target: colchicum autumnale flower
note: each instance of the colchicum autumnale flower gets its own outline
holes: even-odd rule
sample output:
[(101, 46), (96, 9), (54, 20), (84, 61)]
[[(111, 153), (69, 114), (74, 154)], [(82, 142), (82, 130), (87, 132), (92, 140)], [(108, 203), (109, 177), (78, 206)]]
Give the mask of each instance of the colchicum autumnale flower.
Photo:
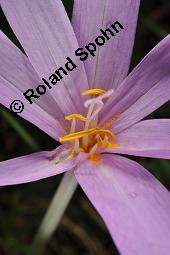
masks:
[[(7, 185), (31, 182), (62, 173), (70, 170), (86, 194), (105, 222), (115, 243), (122, 254), (133, 255), (159, 255), (166, 254), (170, 247), (170, 194), (150, 173), (137, 163), (117, 154), (123, 154), (170, 159), (170, 119), (146, 120), (141, 120), (170, 99), (170, 36), (168, 36), (155, 47), (138, 65), (127, 77), (131, 56), (135, 33), (139, 4), (139, 0), (92, 0), (74, 0), (72, 26), (60, 0), (7, 0), (0, 0), (2, 8), (14, 32), (25, 50), (26, 56), (1, 32), (0, 37), (0, 103), (9, 108), (11, 102), (17, 98), (22, 98), (25, 108), (21, 116), (41, 129), (53, 138), (61, 142), (62, 146), (51, 152), (41, 152), (5, 161), (0, 163), (0, 185)], [(29, 88), (34, 88), (41, 83), (41, 77), (48, 77), (70, 55), (78, 67), (69, 75), (63, 78), (60, 83), (31, 105), (23, 97), (22, 93)], [(100, 28), (107, 28), (114, 20), (118, 20), (124, 25), (125, 29), (99, 49), (95, 58), (90, 57), (84, 63), (75, 58), (74, 51), (92, 41), (99, 33)]]

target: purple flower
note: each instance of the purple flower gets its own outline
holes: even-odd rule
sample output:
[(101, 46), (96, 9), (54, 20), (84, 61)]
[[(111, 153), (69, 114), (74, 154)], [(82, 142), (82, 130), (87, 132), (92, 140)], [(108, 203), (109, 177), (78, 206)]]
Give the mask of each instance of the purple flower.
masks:
[[(139, 4), (139, 0), (110, 0), (106, 1), (100, 0), (74, 0), (72, 27), (61, 2), (52, 0), (7, 0), (0, 0), (2, 7), (11, 26), (26, 52), (27, 58), (1, 31), (0, 36), (0, 102), (8, 108), (15, 98), (22, 99), (25, 107), (21, 116), (35, 125), (55, 139), (61, 141), (62, 145), (52, 152), (42, 152), (5, 161), (0, 163), (0, 185), (9, 185), (30, 182), (71, 170), (90, 200), (102, 217), (107, 226), (121, 253), (129, 255), (159, 255), (166, 254), (170, 248), (170, 199), (169, 192), (147, 171), (137, 163), (117, 154), (123, 154), (170, 159), (170, 120), (166, 119), (154, 120), (141, 120), (170, 99), (170, 36), (168, 36), (153, 49), (131, 73), (127, 76), (132, 51)], [(55, 86), (31, 105), (23, 97), (23, 92), (30, 88), (35, 88), (42, 83), (41, 78), (50, 76), (56, 68), (62, 65), (68, 56), (76, 63), (77, 68), (61, 80), (59, 84)], [(104, 46), (98, 48), (96, 58), (90, 57), (83, 63), (73, 54), (78, 47), (83, 47), (98, 36), (100, 28), (105, 28), (112, 24), (113, 19), (118, 20), (126, 28)]]

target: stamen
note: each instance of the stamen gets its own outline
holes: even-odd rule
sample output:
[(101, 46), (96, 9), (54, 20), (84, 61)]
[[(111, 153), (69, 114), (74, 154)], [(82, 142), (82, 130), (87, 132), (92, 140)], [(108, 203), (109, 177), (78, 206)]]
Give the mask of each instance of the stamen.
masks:
[(119, 147), (121, 145), (114, 143), (108, 142), (105, 148), (110, 148)]
[(97, 128), (95, 132), (94, 130), (94, 134), (101, 134), (105, 135), (110, 138), (115, 139), (116, 138), (114, 134), (110, 131), (109, 130), (99, 129)]
[(84, 130), (79, 132), (69, 134), (69, 135), (64, 136), (59, 139), (60, 142), (66, 142), (73, 141), (73, 140), (81, 138), (86, 135), (90, 135), (95, 133), (96, 129), (97, 128), (93, 128), (93, 129)]
[[(76, 119), (78, 119), (85, 122), (86, 120), (86, 119), (83, 115), (79, 114), (72, 114), (64, 117), (66, 118), (64, 119), (68, 120), (72, 120), (71, 126), (70, 133), (74, 133), (75, 132), (76, 124)], [(79, 145), (79, 141), (77, 138), (75, 141), (74, 151), (77, 152), (78, 152)]]
[(103, 140), (103, 141), (97, 144), (98, 146), (98, 148), (102, 149), (106, 148), (110, 148), (119, 147), (119, 144), (114, 143), (107, 141), (107, 142)]
[(76, 139), (75, 142), (74, 149), (75, 153), (78, 153), (79, 152), (79, 148), (80, 142), (79, 144), (79, 139)]
[[(71, 121), (71, 125), (69, 134), (60, 138), (59, 141), (62, 142), (69, 142), (72, 144), (72, 148), (71, 153), (68, 157), (73, 157), (81, 152), (89, 153), (89, 159), (94, 160), (92, 161), (99, 162), (101, 159), (101, 154), (102, 150), (101, 149), (117, 147), (119, 145), (115, 143), (117, 137), (109, 130), (112, 123), (113, 119), (108, 122), (101, 128), (98, 127), (99, 118), (99, 114), (102, 109), (104, 105), (104, 100), (109, 98), (114, 92), (113, 88), (107, 91), (100, 89), (91, 89), (83, 92), (82, 95), (97, 95), (92, 98), (85, 101), (85, 107), (88, 108), (86, 117), (82, 115), (77, 113), (69, 115), (65, 117), (66, 120)], [(83, 127), (84, 125), (83, 130), (76, 132), (76, 128), (77, 120), (84, 121)]]
[[(84, 107), (89, 107), (89, 109), (87, 115), (87, 119), (85, 123), (85, 128), (83, 129), (87, 130), (92, 127), (93, 127), (93, 124), (97, 126), (97, 122), (95, 123), (92, 122), (92, 115), (95, 116), (97, 115), (95, 113), (95, 115), (93, 114), (95, 107), (97, 103), (101, 105), (102, 103), (101, 101), (97, 102), (99, 101), (96, 101), (96, 99), (89, 99), (91, 100), (87, 100), (84, 105), (86, 106)], [(83, 145), (86, 149), (88, 146), (88, 136), (84, 136), (83, 139)], [(88, 103), (89, 101), (89, 105)]]
[(95, 144), (90, 151), (89, 155), (90, 153), (90, 156), (94, 154), (95, 154), (96, 151), (98, 147), (97, 144)]
[(72, 120), (70, 131), (70, 133), (74, 133), (76, 128), (76, 119), (74, 117)]
[(106, 93), (106, 91), (102, 89), (89, 89), (91, 90), (87, 90), (82, 93), (82, 95), (100, 95)]
[(111, 131), (97, 128), (93, 128), (91, 129), (85, 130), (74, 133), (72, 133), (68, 135), (64, 136), (59, 139), (60, 142), (67, 142), (72, 141), (76, 139), (79, 139), (87, 135), (98, 134), (102, 134), (108, 136), (110, 138), (114, 139), (115, 137), (115, 136)]
[(114, 89), (111, 89), (107, 91), (102, 95), (98, 97), (98, 98), (102, 100), (108, 98), (114, 93)]
[(108, 138), (106, 135), (102, 141), (102, 137), (101, 139), (100, 135), (98, 135), (96, 136), (98, 148), (108, 148), (119, 147), (119, 145), (115, 143), (109, 142)]
[(104, 105), (102, 102), (103, 101), (97, 101), (95, 105), (95, 109), (96, 108), (93, 113), (90, 117), (89, 121), (90, 119), (90, 121), (94, 119), (98, 114), (100, 112)]
[(65, 116), (66, 121), (67, 120), (71, 120), (75, 118), (85, 122), (87, 119), (87, 118), (80, 114), (70, 114), (72, 115)]

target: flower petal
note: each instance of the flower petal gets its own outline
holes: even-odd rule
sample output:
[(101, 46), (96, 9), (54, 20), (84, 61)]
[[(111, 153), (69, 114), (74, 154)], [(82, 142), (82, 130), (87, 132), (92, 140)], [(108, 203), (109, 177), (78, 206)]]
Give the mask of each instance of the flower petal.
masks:
[(117, 143), (121, 146), (119, 147), (107, 150), (107, 152), (118, 153), (138, 156), (151, 157), (159, 158), (170, 159), (170, 119), (161, 119), (157, 120), (148, 120), (142, 121), (125, 130), (119, 134), (117, 136)]
[(106, 28), (110, 28), (111, 24), (114, 24), (117, 20), (124, 26), (124, 30), (120, 31), (116, 36), (108, 41), (106, 39), (106, 44), (100, 48), (96, 53), (96, 57), (90, 57), (84, 62), (86, 71), (88, 77), (89, 85), (92, 87), (102, 88), (106, 89), (115, 88), (120, 84), (127, 74), (129, 68), (134, 40), (139, 6), (140, 0), (110, 0), (106, 1), (100, 0), (85, 0), (87, 1), (79, 0), (75, 0), (74, 3), (73, 15), (72, 24), (78, 40), (80, 46), (83, 47), (88, 44), (94, 41), (97, 36), (102, 35), (100, 29), (106, 30)]
[(141, 255), (145, 254), (154, 255), (165, 255), (170, 248), (170, 244), (169, 240), (170, 236), (170, 219), (169, 215), (170, 211), (170, 193), (148, 172), (141, 166), (135, 162), (117, 155), (105, 155), (101, 165), (96, 165), (89, 161), (81, 165), (75, 173), (76, 178), (90, 200), (102, 217), (108, 228), (122, 255)]
[(118, 133), (142, 119), (148, 115), (162, 105), (167, 102), (170, 98), (170, 38), (170, 34), (156, 46), (142, 61), (132, 72), (125, 80), (105, 106), (102, 113), (103, 117), (101, 121), (103, 123), (117, 114), (120, 114), (119, 118), (113, 123), (114, 131)]
[(77, 108), (80, 111), (84, 109), (80, 95), (81, 91), (88, 89), (86, 77), (83, 64), (75, 57), (74, 51), (79, 47), (71, 25), (61, 1), (45, 0), (18, 0), (8, 1), (0, 0), (3, 10), (11, 26), (22, 45), (29, 59), (40, 78), (44, 77), (46, 80), (54, 73), (56, 69), (60, 68), (61, 66), (65, 68), (66, 58), (70, 57), (77, 66), (77, 68), (71, 72), (67, 71), (67, 75), (63, 75), (61, 69), (60, 72), (63, 76), (63, 79), (52, 88), (51, 92), (58, 105), (60, 106), (65, 115), (75, 112)]
[(0, 162), (0, 186), (19, 184), (35, 181), (42, 179), (59, 174), (72, 169), (75, 165), (75, 160), (73, 159), (61, 160), (61, 162), (58, 162), (54, 163), (52, 159), (55, 157), (56, 158), (60, 158), (62, 153), (63, 149), (61, 146), (54, 151), (50, 152), (44, 151), (46, 152), (40, 152), (17, 158), (8, 160), (6, 161)]
[[(1, 89), (0, 98), (0, 103), (9, 108), (11, 103), (15, 100), (19, 100), (23, 102), (24, 106), (24, 110), (20, 115), (24, 118), (32, 123), (44, 131), (51, 136), (56, 139), (61, 136), (64, 132), (64, 123), (62, 123), (63, 115), (53, 99), (47, 92), (46, 96), (44, 98), (43, 96), (37, 100), (35, 99), (33, 104), (30, 104), (25, 98), (23, 94), (27, 89), (37, 87), (41, 82), (30, 63), (26, 56), (0, 31), (0, 67), (0, 91)], [(59, 121), (56, 121), (58, 117)]]

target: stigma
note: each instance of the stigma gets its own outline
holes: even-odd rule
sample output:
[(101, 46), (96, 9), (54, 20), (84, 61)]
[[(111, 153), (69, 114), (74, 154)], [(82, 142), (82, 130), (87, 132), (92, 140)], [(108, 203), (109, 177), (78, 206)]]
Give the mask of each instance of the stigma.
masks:
[[(83, 92), (82, 95), (83, 96), (91, 95), (93, 97), (85, 101), (84, 105), (87, 110), (86, 116), (76, 113), (70, 114), (72, 115), (65, 116), (65, 119), (71, 122), (70, 127), (69, 133), (58, 140), (62, 143), (71, 143), (71, 149), (69, 157), (73, 157), (82, 152), (87, 153), (89, 159), (95, 162), (100, 162), (102, 158), (102, 150), (109, 148), (117, 147), (118, 145), (116, 142), (116, 135), (108, 129), (111, 127), (112, 121), (107, 122), (101, 128), (98, 123), (99, 123), (100, 112), (104, 105), (106, 100), (114, 93), (113, 89), (106, 91), (102, 89), (91, 89)], [(77, 127), (79, 121), (83, 122), (83, 129), (78, 131)]]

